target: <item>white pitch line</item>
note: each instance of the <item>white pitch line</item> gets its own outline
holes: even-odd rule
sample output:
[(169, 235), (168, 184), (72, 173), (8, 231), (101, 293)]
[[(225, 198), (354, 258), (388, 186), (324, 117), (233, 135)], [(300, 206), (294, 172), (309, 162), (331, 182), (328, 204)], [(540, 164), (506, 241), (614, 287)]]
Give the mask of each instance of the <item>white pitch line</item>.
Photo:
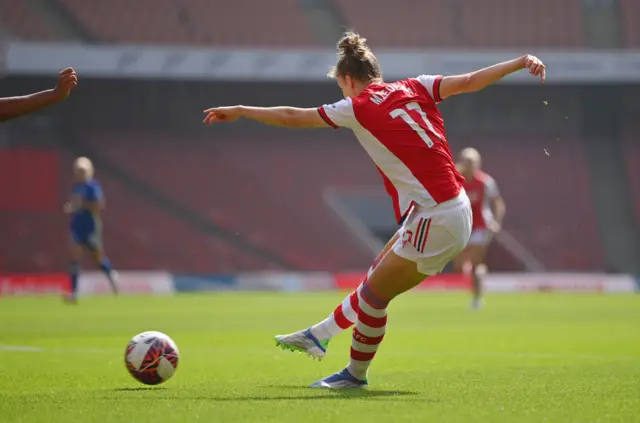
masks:
[(37, 347), (23, 346), (1, 345), (0, 346), (0, 351), (17, 352), (42, 352), (45, 351), (41, 348)]
[(60, 348), (56, 347), (50, 348), (30, 346), (12, 345), (0, 345), (0, 352), (46, 352), (69, 353), (98, 353), (100, 354), (105, 353), (124, 352), (124, 350), (92, 348)]
[[(640, 361), (640, 356), (626, 355), (588, 354), (552, 353), (503, 353), (481, 352), (395, 352), (392, 351), (383, 353), (385, 356), (406, 357), (442, 357), (453, 356), (466, 357), (511, 358), (564, 359), (599, 360), (636, 360)], [(33, 346), (11, 345), (4, 345), (0, 344), (0, 352), (67, 353), (111, 354), (123, 353), (124, 349), (104, 348), (62, 348), (56, 347), (50, 348)], [(235, 355), (239, 353), (260, 354), (269, 353), (273, 351), (271, 348), (239, 348), (228, 347), (224, 348), (191, 348), (183, 351), (199, 353), (203, 352), (224, 355)]]

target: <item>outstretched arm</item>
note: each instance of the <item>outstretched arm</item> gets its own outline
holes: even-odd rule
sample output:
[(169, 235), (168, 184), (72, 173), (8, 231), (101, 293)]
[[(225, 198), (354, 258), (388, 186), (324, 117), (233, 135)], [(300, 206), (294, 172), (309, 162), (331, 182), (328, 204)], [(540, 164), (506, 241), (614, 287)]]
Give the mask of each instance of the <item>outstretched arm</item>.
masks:
[(265, 107), (233, 106), (231, 107), (221, 107), (204, 110), (206, 116), (203, 122), (210, 125), (217, 122), (232, 122), (242, 117), (263, 123), (267, 125), (294, 128), (313, 128), (328, 127), (328, 125), (322, 118), (316, 108), (274, 107)]
[(65, 99), (78, 82), (76, 73), (71, 67), (59, 72), (58, 81), (54, 89), (44, 91), (24, 96), (4, 98), (0, 98), (0, 121), (5, 121), (26, 114), (36, 111), (49, 105)]
[(522, 69), (528, 69), (530, 74), (540, 77), (543, 84), (546, 80), (546, 67), (542, 61), (536, 57), (531, 55), (527, 55), (516, 59), (498, 64), (473, 72), (461, 75), (443, 77), (439, 87), (439, 94), (442, 99), (454, 95), (478, 91), (486, 87), (495, 83), (506, 76)]

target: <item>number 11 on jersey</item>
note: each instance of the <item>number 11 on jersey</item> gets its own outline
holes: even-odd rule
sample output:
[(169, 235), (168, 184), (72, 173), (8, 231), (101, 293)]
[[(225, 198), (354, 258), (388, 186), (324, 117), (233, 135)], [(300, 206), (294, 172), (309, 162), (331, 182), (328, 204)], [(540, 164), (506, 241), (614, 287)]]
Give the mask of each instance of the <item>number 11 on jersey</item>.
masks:
[(405, 108), (398, 108), (390, 112), (390, 116), (394, 119), (400, 117), (416, 132), (427, 145), (431, 149), (434, 145), (434, 143), (424, 129), (408, 114), (407, 110), (413, 110), (419, 113), (427, 128), (433, 135), (439, 139), (443, 138), (438, 134), (426, 115), (417, 102), (406, 103)]

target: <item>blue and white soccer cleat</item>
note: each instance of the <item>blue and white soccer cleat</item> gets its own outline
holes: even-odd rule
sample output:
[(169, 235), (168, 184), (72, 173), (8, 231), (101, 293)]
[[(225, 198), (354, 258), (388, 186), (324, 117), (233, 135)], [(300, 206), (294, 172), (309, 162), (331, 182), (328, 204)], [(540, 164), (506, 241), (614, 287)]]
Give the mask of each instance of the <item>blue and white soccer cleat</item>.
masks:
[(309, 388), (332, 389), (366, 388), (368, 384), (368, 381), (358, 379), (351, 375), (346, 368), (341, 371), (318, 381), (309, 386)]
[(330, 340), (319, 340), (311, 333), (310, 329), (308, 329), (285, 335), (275, 335), (276, 346), (290, 351), (306, 353), (314, 359), (322, 360), (326, 353), (329, 341)]

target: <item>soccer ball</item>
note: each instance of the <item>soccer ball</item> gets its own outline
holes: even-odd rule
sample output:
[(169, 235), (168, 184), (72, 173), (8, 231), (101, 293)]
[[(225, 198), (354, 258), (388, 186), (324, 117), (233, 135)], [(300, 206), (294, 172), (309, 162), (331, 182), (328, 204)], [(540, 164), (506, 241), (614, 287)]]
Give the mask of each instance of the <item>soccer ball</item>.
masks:
[(179, 352), (177, 346), (169, 336), (160, 332), (154, 331), (149, 331), (136, 335), (128, 344), (125, 351), (125, 364), (129, 372), (134, 378), (143, 383), (149, 385), (156, 385), (164, 382), (172, 377), (177, 367), (179, 359)]

